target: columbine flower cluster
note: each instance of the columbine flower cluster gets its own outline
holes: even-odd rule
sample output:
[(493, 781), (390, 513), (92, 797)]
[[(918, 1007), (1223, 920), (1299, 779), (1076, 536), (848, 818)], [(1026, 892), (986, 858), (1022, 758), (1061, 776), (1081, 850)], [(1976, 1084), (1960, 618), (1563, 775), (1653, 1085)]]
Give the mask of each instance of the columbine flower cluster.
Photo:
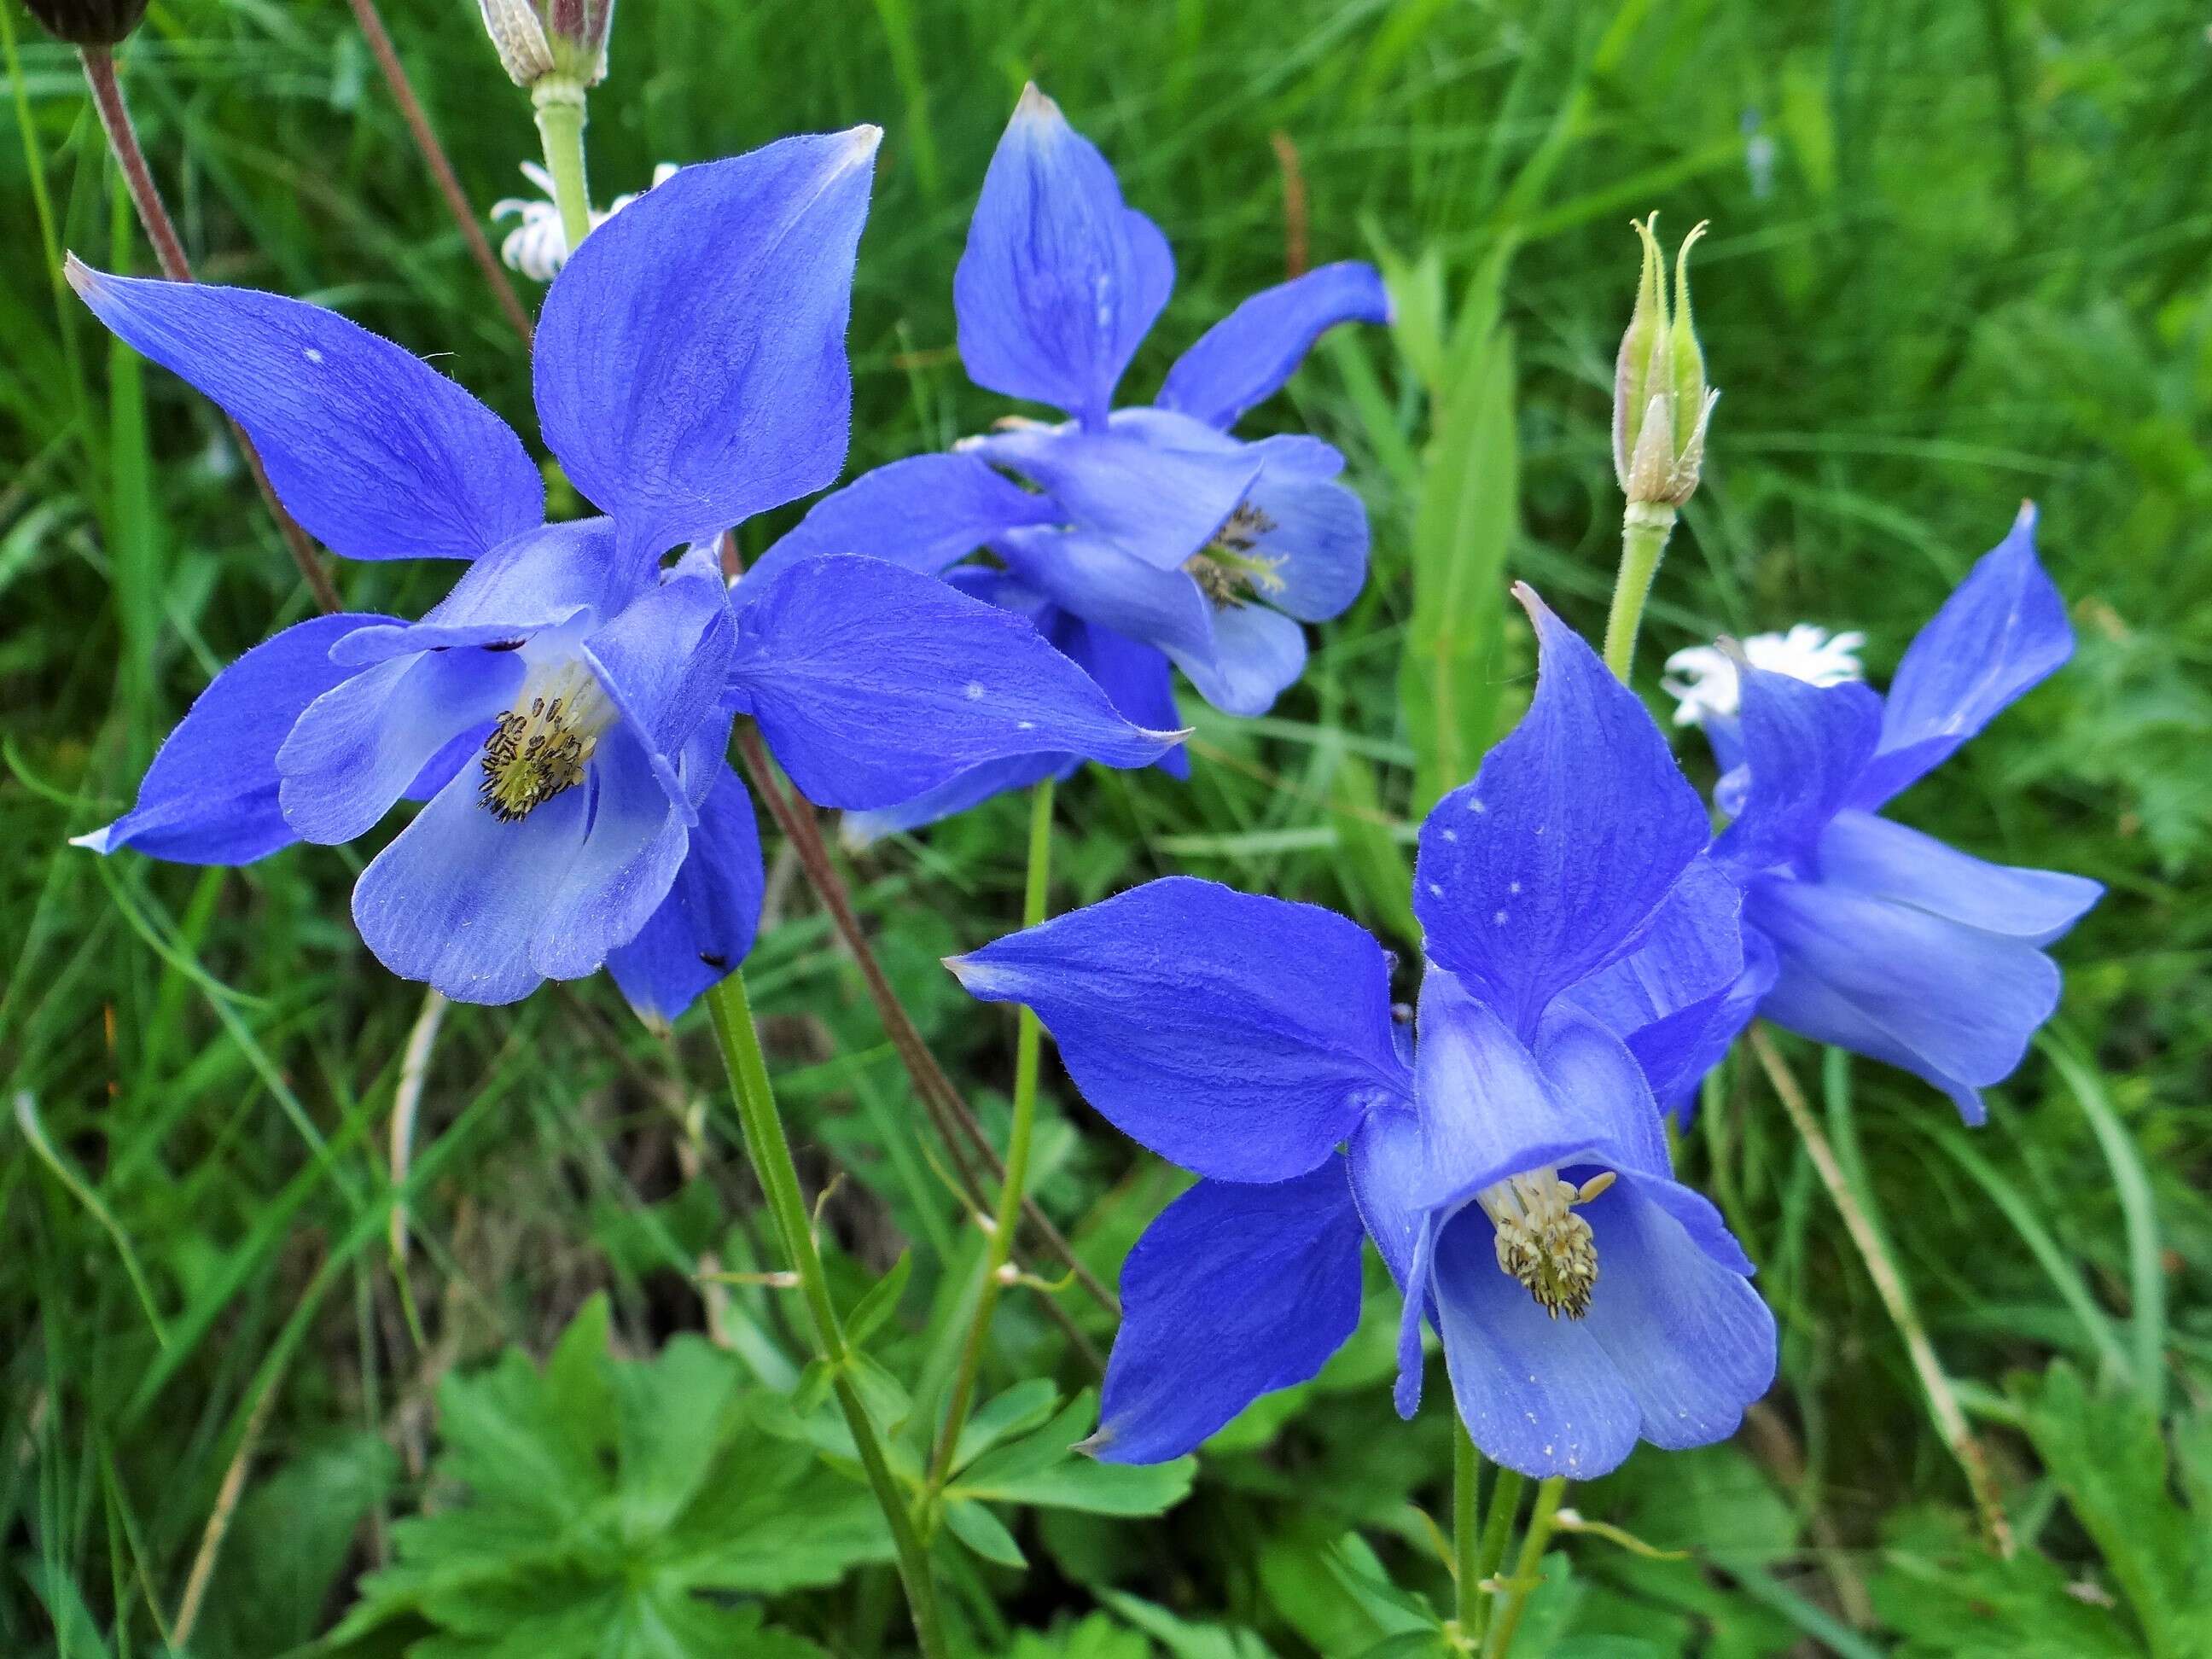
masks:
[[(871, 549), (933, 575), (987, 548), (994, 565), (959, 564), (946, 579), (992, 603), (1024, 615), (1097, 679), (1122, 713), (1142, 726), (1176, 725), (1170, 663), (1216, 708), (1237, 715), (1261, 714), (1302, 672), (1307, 651), (1302, 625), (1340, 615), (1364, 583), (1369, 527), (1360, 499), (1337, 482), (1344, 459), (1325, 442), (1298, 435), (1243, 441), (1229, 433), (1239, 416), (1282, 387), (1320, 334), (1346, 320), (1388, 321), (1389, 303), (1378, 273), (1365, 263), (1334, 264), (1250, 297), (1179, 358), (1150, 406), (1114, 407), (1122, 374), (1172, 294), (1176, 270), (1167, 241), (1149, 217), (1126, 205), (1109, 164), (1034, 86), (1025, 91), (991, 162), (952, 288), (959, 349), (971, 379), (994, 392), (1064, 411), (1057, 424), (1014, 416), (946, 454), (904, 459), (823, 500), (763, 561), (763, 568), (826, 551)], [(851, 827), (861, 834), (922, 825), (1010, 788), (1073, 770), (1079, 757), (1063, 754), (1001, 762)], [(1160, 763), (1185, 776), (1188, 760), (1178, 750)]]
[(589, 239), (550, 289), (537, 336), (533, 386), (547, 446), (603, 518), (548, 526), (538, 470), (498, 416), (415, 356), (322, 308), (263, 293), (70, 272), (79, 294), (113, 331), (213, 398), (251, 434), (288, 508), (342, 556), (465, 561), (452, 593), (416, 622), (362, 613), (311, 618), (251, 650), (210, 685), (154, 759), (133, 810), (80, 843), (193, 863), (244, 864), (299, 840), (335, 844), (362, 836), (403, 797), (428, 803), (362, 874), (352, 908), (365, 942), (392, 970), (469, 1001), (504, 1002), (606, 965), (648, 1018), (668, 1020), (744, 956), (756, 926), (763, 874), (751, 807), (724, 757), (732, 718), (750, 714), (792, 780), (814, 800), (857, 808), (891, 805), (981, 764), (1045, 747), (1122, 766), (1149, 764), (1179, 738), (1122, 720), (1095, 683), (1015, 615), (864, 553), (800, 558), (728, 589), (709, 546), (728, 527), (831, 481), (846, 451), (852, 382), (842, 342), (877, 131), (781, 141), (743, 158), (682, 170)]

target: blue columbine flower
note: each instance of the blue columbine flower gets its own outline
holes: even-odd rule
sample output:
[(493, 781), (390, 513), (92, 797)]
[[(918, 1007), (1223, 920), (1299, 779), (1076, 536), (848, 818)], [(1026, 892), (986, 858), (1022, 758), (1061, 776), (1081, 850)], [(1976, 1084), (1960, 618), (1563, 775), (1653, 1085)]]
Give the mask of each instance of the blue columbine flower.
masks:
[(2008, 1076), (2059, 1000), (2061, 975), (2045, 951), (2101, 896), (2099, 883), (2064, 873), (1990, 865), (1878, 814), (1887, 803), (1941, 763), (2003, 708), (2069, 659), (2074, 642), (2061, 597), (2034, 556), (2035, 511), (2027, 506), (2002, 543), (1984, 556), (1904, 654), (1887, 700), (1856, 683), (1817, 686), (1785, 674), (1740, 667), (1740, 707), (1733, 720), (1706, 723), (1729, 770), (1715, 793), (1734, 819), (1713, 843), (1712, 858), (1743, 884), (1747, 972), (1705, 1043), (1713, 1059), (1753, 1012), (1799, 1033), (1909, 1070), (1949, 1094), (1969, 1124), (1987, 1115), (1978, 1091)]
[(364, 940), (392, 970), (470, 1001), (503, 1002), (609, 962), (641, 1013), (666, 1019), (743, 957), (756, 924), (762, 871), (751, 809), (723, 757), (732, 716), (750, 714), (799, 788), (830, 805), (885, 805), (1006, 755), (1073, 749), (1115, 765), (1150, 764), (1176, 739), (1122, 720), (1100, 689), (1017, 617), (878, 558), (812, 556), (732, 595), (708, 546), (662, 558), (834, 478), (846, 452), (852, 383), (843, 340), (877, 130), (787, 139), (738, 159), (683, 170), (589, 239), (550, 289), (536, 338), (533, 384), (544, 434), (569, 477), (606, 517), (546, 526), (541, 479), (518, 438), (490, 410), (402, 349), (319, 307), (264, 293), (107, 276), (71, 263), (70, 281), (113, 331), (213, 398), (252, 435), (288, 508), (337, 552), (355, 558), (438, 557), (471, 561), (449, 596), (416, 623), (368, 614), (316, 617), (279, 633), (218, 675), (155, 757), (132, 811), (78, 842), (191, 863), (242, 864), (299, 840), (339, 843), (367, 832), (402, 796), (429, 803), (362, 875), (352, 908)]
[(1648, 714), (1584, 644), (1522, 589), (1540, 635), (1540, 684), (1528, 716), (1423, 825), (1414, 892), (1427, 961), (1410, 1053), (1392, 1023), (1389, 957), (1368, 934), (1334, 913), (1178, 877), (1152, 883), (990, 945), (950, 964), (976, 997), (1028, 1003), (1051, 1029), (1077, 1087), (1123, 1131), (1201, 1178), (1148, 1229), (1123, 1269), (1125, 1321), (1110, 1359), (1094, 1449), (1110, 1460), (1148, 1462), (1187, 1452), (1261, 1393), (1310, 1379), (1352, 1333), (1359, 1314), (1363, 1224), (1406, 1294), (1398, 1405), (1409, 1416), (1419, 1401), (1422, 1319), (1440, 1331), (1458, 1411), (1487, 1455), (1527, 1474), (1594, 1475), (1617, 1466), (1640, 1437), (1668, 1448), (1724, 1437), (1774, 1374), (1773, 1319), (1746, 1280), (1752, 1267), (1712, 1206), (1674, 1180), (1651, 1079), (1669, 1079), (1703, 1025), (1662, 1017), (1612, 1030), (1577, 1004), (1577, 991), (1616, 970), (1663, 988), (1668, 1004), (1704, 1013), (1737, 977), (1736, 890), (1704, 857), (1707, 817)]
[[(1142, 726), (1175, 726), (1170, 659), (1211, 703), (1232, 714), (1261, 714), (1304, 670), (1304, 623), (1330, 619), (1351, 604), (1364, 581), (1369, 528), (1360, 500), (1336, 481), (1343, 457), (1319, 440), (1285, 435), (1248, 443), (1228, 434), (1237, 419), (1284, 385), (1318, 335), (1343, 320), (1388, 321), (1389, 304), (1378, 272), (1364, 263), (1334, 264), (1252, 296), (1182, 356), (1151, 407), (1113, 408), (1116, 384), (1173, 289), (1174, 259), (1158, 228), (1124, 202), (1110, 166), (1034, 86), (1025, 91), (991, 162), (953, 286), (961, 355), (973, 380), (992, 391), (1065, 410), (1064, 425), (1013, 419), (951, 453), (915, 457), (878, 470), (824, 500), (765, 558), (763, 568), (816, 551), (871, 551), (932, 574), (985, 546), (1005, 568), (972, 573), (979, 592), (1028, 617), (1103, 684), (1122, 712)], [(915, 827), (1075, 763), (1063, 757), (1008, 763), (868, 822), (872, 829)], [(1162, 763), (1183, 776), (1188, 763), (1180, 751)]]

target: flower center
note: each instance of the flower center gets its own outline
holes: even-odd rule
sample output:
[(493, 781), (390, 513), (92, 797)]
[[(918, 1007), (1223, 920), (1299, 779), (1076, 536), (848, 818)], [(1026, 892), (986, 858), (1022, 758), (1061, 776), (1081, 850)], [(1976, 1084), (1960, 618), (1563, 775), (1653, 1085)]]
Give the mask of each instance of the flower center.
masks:
[(1255, 552), (1260, 539), (1278, 528), (1278, 521), (1249, 501), (1239, 505), (1207, 545), (1185, 562), (1183, 568), (1194, 578), (1207, 598), (1218, 606), (1242, 604), (1250, 592), (1279, 592), (1285, 585), (1277, 572), (1284, 559)]
[(483, 751), (479, 799), (501, 822), (520, 822), (543, 804), (580, 782), (600, 736), (612, 722), (615, 711), (598, 678), (584, 663), (572, 659), (535, 670), (529, 677), (515, 705), (499, 717)]
[(1499, 1269), (1520, 1282), (1551, 1317), (1582, 1318), (1589, 1309), (1599, 1272), (1595, 1236), (1586, 1220), (1572, 1212), (1573, 1206), (1591, 1201), (1609, 1188), (1617, 1177), (1607, 1170), (1577, 1187), (1560, 1178), (1554, 1168), (1547, 1166), (1511, 1176), (1480, 1191), (1476, 1200), (1495, 1224), (1495, 1247)]

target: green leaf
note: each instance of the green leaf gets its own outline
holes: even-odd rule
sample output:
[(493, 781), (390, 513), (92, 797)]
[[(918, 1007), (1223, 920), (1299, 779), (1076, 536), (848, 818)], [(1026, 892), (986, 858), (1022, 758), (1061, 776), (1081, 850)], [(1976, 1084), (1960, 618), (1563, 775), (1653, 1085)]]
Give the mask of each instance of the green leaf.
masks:
[(1468, 283), (1436, 409), (1434, 434), (1425, 460), (1413, 535), (1414, 599), (1400, 673), (1401, 701), (1418, 761), (1413, 811), (1424, 813), (1442, 793), (1468, 780), (1489, 742), (1497, 707), (1495, 661), (1504, 632), (1505, 562), (1518, 521), (1518, 450), (1514, 349), (1510, 332), (1498, 325), (1499, 289), (1511, 251), (1502, 245), (1486, 259)]
[(1180, 1619), (1164, 1608), (1123, 1592), (1101, 1589), (1097, 1598), (1121, 1616), (1161, 1643), (1176, 1659), (1273, 1659), (1273, 1650), (1252, 1631), (1229, 1626), (1200, 1624)]
[(1903, 1635), (1893, 1659), (2119, 1659), (2143, 1654), (2142, 1642), (2118, 1608), (2085, 1599), (2095, 1588), (2075, 1584), (2056, 1563), (2026, 1550), (2007, 1562), (1994, 1557), (1965, 1515), (1928, 1508), (1902, 1512), (1885, 1527), (1882, 1570), (1869, 1587), (1882, 1620)]
[(1094, 1396), (1086, 1389), (1037, 1433), (1000, 1448), (980, 1459), (948, 1488), (948, 1495), (1121, 1516), (1148, 1516), (1164, 1512), (1188, 1495), (1196, 1461), (1188, 1456), (1162, 1464), (1146, 1466), (1102, 1463), (1072, 1451), (1077, 1439), (1095, 1419)]
[(1332, 1541), (1278, 1539), (1263, 1549), (1259, 1564), (1261, 1587), (1277, 1611), (1314, 1648), (1324, 1654), (1361, 1652), (1390, 1638), (1415, 1633), (1437, 1634), (1440, 1622), (1419, 1599), (1396, 1589), (1379, 1559), (1358, 1534), (1348, 1533)]
[(948, 1529), (963, 1544), (987, 1560), (1016, 1569), (1025, 1568), (1027, 1560), (1012, 1534), (991, 1510), (981, 1503), (955, 1500), (947, 1503), (943, 1515)]
[(894, 1315), (911, 1274), (913, 1261), (911, 1250), (902, 1250), (892, 1268), (863, 1296), (845, 1320), (848, 1345), (856, 1351), (865, 1345), (878, 1329)]
[(1060, 1400), (1058, 1388), (1048, 1378), (1030, 1378), (1000, 1394), (975, 1412), (961, 1432), (951, 1464), (957, 1472), (993, 1447), (1009, 1438), (1024, 1435), (1048, 1420)]

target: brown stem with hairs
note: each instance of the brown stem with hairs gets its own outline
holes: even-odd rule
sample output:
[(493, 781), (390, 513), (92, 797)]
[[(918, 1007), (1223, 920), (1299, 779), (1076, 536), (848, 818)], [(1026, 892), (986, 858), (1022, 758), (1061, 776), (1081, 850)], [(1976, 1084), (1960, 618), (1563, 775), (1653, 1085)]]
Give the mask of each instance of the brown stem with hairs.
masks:
[[(112, 52), (104, 46), (80, 47), (80, 57), (95, 108), (112, 150), (164, 275), (173, 282), (188, 283), (193, 280), (187, 256), (139, 143), (118, 78)], [(309, 538), (279, 501), (252, 442), (234, 420), (229, 427), (283, 539), (320, 608), (328, 614), (342, 609), (340, 599)]]
[[(811, 810), (781, 789), (757, 728), (742, 723), (738, 736), (739, 757), (749, 780), (788, 841), (858, 967), (883, 1024), (908, 1073), (916, 1091), (963, 1172), (963, 1183), (979, 1214), (987, 1212), (959, 1146), (963, 1139), (998, 1180), (1003, 1180), (1005, 1168), (982, 1128), (934, 1057), (890, 983), (867, 941), (848, 889), (833, 863)], [(1078, 1257), (1071, 1243), (1031, 1198), (1024, 1199), (1022, 1218), (1100, 1306), (1119, 1316), (1119, 1302)]]
[(356, 22), (386, 82), (404, 122), (436, 185), (474, 262), (479, 267), (499, 306), (527, 349), (532, 343), (533, 329), (528, 312), (495, 255), (487, 237), (403, 65), (374, 0), (349, 0)]

